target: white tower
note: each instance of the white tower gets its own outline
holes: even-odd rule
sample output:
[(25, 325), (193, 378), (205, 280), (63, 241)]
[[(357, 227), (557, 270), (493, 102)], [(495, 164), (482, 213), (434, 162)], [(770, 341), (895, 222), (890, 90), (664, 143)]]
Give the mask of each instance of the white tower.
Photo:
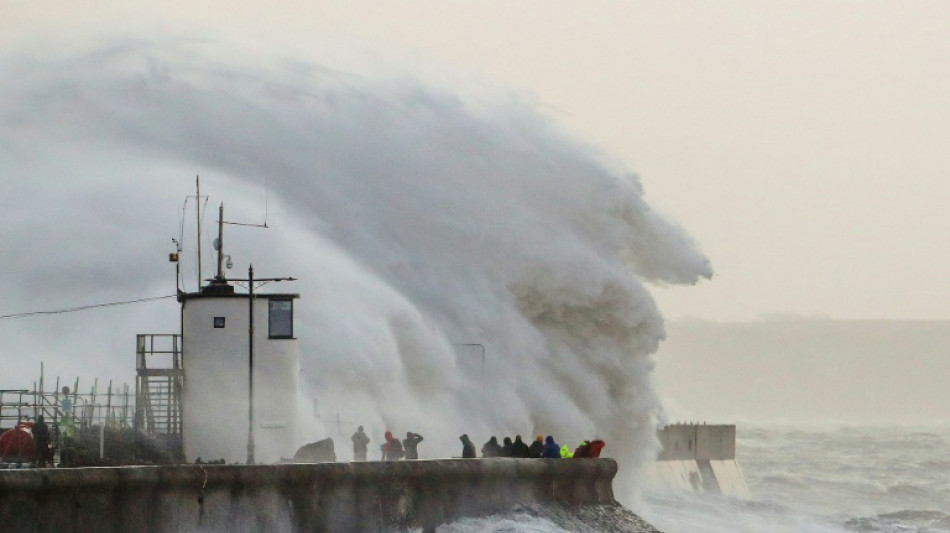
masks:
[[(259, 463), (272, 463), (292, 457), (298, 446), (295, 423), (299, 369), (297, 341), (293, 327), (294, 303), (299, 294), (240, 294), (223, 279), (218, 278), (199, 292), (181, 294), (182, 343), (184, 375), (183, 395), (183, 446), (185, 461), (224, 459), (228, 463), (251, 461)], [(253, 333), (249, 332), (253, 302)], [(253, 410), (248, 408), (253, 394)]]

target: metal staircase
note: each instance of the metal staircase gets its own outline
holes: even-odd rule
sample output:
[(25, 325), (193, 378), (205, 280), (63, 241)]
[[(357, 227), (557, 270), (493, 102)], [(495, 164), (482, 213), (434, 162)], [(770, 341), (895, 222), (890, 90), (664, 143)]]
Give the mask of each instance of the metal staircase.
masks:
[(136, 407), (134, 425), (137, 433), (152, 445), (165, 451), (177, 458), (182, 457), (182, 391), (184, 383), (184, 371), (182, 363), (182, 339), (180, 334), (137, 334), (136, 379)]

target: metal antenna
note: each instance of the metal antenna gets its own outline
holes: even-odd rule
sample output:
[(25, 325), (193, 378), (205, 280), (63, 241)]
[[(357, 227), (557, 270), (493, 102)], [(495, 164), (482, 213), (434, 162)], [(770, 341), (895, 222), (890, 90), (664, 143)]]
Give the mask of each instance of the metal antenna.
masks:
[(198, 276), (198, 287), (200, 291), (202, 274), (201, 253), (201, 227), (200, 204), (200, 177), (196, 174), (196, 210), (197, 232), (197, 254)]
[(224, 225), (223, 216), (223, 201), (219, 207), (218, 233), (217, 246), (217, 278), (220, 279), (224, 278), (223, 263), (223, 223)]

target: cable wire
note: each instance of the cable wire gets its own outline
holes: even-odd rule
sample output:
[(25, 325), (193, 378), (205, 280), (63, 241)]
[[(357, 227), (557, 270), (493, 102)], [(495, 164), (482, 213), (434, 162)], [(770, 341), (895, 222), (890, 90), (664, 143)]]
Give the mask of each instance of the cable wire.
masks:
[(143, 298), (132, 300), (93, 304), (55, 310), (32, 311), (30, 312), (16, 313), (4, 315), (0, 315), (0, 319), (18, 318), (22, 318), (41, 315), (49, 315), (75, 312), (98, 308), (115, 306), (154, 301), (176, 297), (176, 295), (168, 295), (164, 296), (159, 296)]

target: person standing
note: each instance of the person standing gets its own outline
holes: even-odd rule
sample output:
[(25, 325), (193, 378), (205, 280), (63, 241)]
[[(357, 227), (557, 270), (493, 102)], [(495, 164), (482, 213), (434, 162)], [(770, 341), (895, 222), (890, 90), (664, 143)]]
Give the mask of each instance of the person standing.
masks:
[(509, 437), (504, 437), (503, 443), (499, 457), (513, 457), (513, 440)]
[(498, 444), (496, 436), (492, 436), (489, 441), (484, 444), (481, 452), (483, 458), (487, 458), (498, 457), (501, 455), (501, 445)]
[(422, 436), (419, 434), (407, 431), (406, 438), (403, 442), (406, 460), (413, 460), (418, 459), (418, 452), (417, 447), (420, 442), (424, 440)]
[(399, 439), (393, 436), (392, 432), (388, 431), (384, 433), (386, 442), (383, 446), (383, 461), (399, 461), (404, 455), (404, 451), (401, 443)]
[(32, 432), (35, 449), (35, 464), (42, 469), (48, 466), (52, 466), (52, 457), (50, 445), (51, 441), (49, 429), (45, 423), (43, 415), (39, 415), (36, 419), (32, 427)]
[(514, 443), (512, 445), (512, 456), (518, 458), (529, 458), (529, 449), (528, 445), (523, 442), (521, 435), (516, 435)]
[(463, 445), (462, 458), (468, 459), (472, 459), (476, 458), (476, 450), (475, 446), (471, 441), (467, 434), (460, 435), (460, 439)]
[(529, 458), (542, 458), (544, 445), (543, 441), (544, 439), (542, 435), (537, 435), (536, 439), (529, 447)]
[(554, 440), (553, 436), (549, 435), (545, 438), (545, 443), (543, 449), (542, 456), (543, 458), (560, 459), (561, 457), (560, 447)]
[(351, 438), (353, 445), (354, 461), (366, 461), (367, 455), (367, 447), (370, 439), (364, 431), (363, 426), (359, 426), (357, 431), (353, 434)]

